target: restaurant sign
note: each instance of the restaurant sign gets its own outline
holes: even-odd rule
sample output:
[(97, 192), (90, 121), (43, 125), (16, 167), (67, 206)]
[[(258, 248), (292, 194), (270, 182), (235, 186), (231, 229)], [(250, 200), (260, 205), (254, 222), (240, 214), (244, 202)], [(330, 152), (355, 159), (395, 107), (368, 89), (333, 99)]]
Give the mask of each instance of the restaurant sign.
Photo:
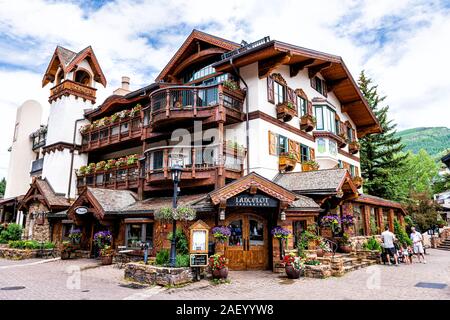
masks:
[(227, 206), (230, 207), (277, 207), (279, 202), (275, 199), (261, 194), (250, 195), (252, 194), (239, 194), (238, 196), (232, 197), (227, 200)]
[(203, 267), (208, 265), (208, 254), (191, 254), (190, 257), (190, 266), (193, 267)]

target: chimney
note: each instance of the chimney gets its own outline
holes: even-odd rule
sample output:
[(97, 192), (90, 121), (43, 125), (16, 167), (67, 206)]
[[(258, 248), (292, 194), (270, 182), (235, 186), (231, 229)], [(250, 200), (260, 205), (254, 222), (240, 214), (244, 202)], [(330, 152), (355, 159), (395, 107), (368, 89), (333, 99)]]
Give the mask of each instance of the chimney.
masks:
[(129, 93), (130, 91), (129, 87), (130, 83), (130, 78), (126, 76), (122, 76), (121, 87), (120, 87), (113, 91), (113, 94), (123, 96)]

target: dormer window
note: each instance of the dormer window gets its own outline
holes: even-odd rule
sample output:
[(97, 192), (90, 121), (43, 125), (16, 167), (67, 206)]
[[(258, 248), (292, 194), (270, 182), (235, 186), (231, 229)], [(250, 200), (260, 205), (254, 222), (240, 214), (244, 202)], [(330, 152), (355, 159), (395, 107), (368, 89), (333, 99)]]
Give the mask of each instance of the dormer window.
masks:
[(90, 77), (89, 73), (83, 70), (77, 70), (75, 73), (74, 81), (81, 84), (88, 86), (90, 86)]

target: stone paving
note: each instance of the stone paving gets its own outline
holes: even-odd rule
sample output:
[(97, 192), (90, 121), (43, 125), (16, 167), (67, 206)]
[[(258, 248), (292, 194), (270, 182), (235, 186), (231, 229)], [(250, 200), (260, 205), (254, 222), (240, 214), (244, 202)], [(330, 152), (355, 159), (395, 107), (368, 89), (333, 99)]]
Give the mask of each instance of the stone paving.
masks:
[[(269, 271), (247, 272), (230, 272), (231, 284), (214, 285), (205, 280), (182, 287), (169, 289), (159, 286), (137, 289), (124, 286), (123, 276), (124, 270), (108, 266), (99, 266), (98, 261), (85, 259), (51, 261), (36, 264), (38, 259), (16, 262), (6, 262), (0, 258), (0, 288), (11, 286), (26, 286), (20, 290), (0, 290), (0, 300), (9, 299), (161, 299), (181, 300), (186, 299), (200, 300), (205, 299), (363, 299), (450, 299), (450, 252), (429, 249), (427, 257), (428, 264), (401, 265), (400, 267), (379, 265), (351, 272), (339, 278), (318, 279), (304, 278), (292, 281), (281, 275), (275, 274)], [(431, 289), (414, 287), (419, 282), (446, 283), (447, 287), (443, 289)]]

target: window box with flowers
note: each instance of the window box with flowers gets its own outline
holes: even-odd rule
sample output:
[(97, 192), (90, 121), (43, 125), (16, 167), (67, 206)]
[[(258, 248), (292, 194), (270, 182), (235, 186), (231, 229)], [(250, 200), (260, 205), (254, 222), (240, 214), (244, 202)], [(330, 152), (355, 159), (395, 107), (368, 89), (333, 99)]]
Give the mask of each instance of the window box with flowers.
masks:
[(227, 140), (225, 146), (224, 150), (225, 154), (231, 155), (239, 158), (243, 158), (245, 156), (246, 152), (246, 148), (242, 145), (236, 142), (237, 141)]
[(313, 130), (316, 125), (316, 119), (313, 115), (309, 114), (304, 114), (300, 119), (300, 129), (304, 130), (307, 132), (309, 132)]
[(212, 229), (213, 238), (214, 237), (216, 241), (215, 246), (215, 252), (217, 253), (224, 254), (225, 248), (225, 244), (228, 240), (231, 235), (231, 230), (229, 227), (225, 226), (217, 226)]
[(72, 244), (78, 245), (80, 242), (82, 234), (80, 229), (72, 229), (69, 234), (68, 237), (71, 241)]
[(295, 153), (291, 152), (287, 152), (285, 153), (280, 153), (279, 158), (279, 171), (284, 172), (286, 172), (293, 171), (297, 163), (297, 157)]
[(297, 116), (297, 112), (296, 107), (294, 103), (290, 101), (285, 101), (280, 103), (276, 106), (277, 118), (281, 119), (285, 122), (291, 121), (294, 116)]
[(363, 182), (363, 178), (359, 176), (356, 176), (352, 178), (352, 181), (354, 185), (358, 188), (360, 188), (362, 186)]
[(356, 154), (360, 149), (360, 143), (357, 141), (351, 141), (349, 144), (349, 152), (352, 154)]
[(319, 165), (316, 161), (312, 160), (307, 160), (309, 161), (303, 161), (302, 164), (302, 171), (315, 171), (319, 170)]

